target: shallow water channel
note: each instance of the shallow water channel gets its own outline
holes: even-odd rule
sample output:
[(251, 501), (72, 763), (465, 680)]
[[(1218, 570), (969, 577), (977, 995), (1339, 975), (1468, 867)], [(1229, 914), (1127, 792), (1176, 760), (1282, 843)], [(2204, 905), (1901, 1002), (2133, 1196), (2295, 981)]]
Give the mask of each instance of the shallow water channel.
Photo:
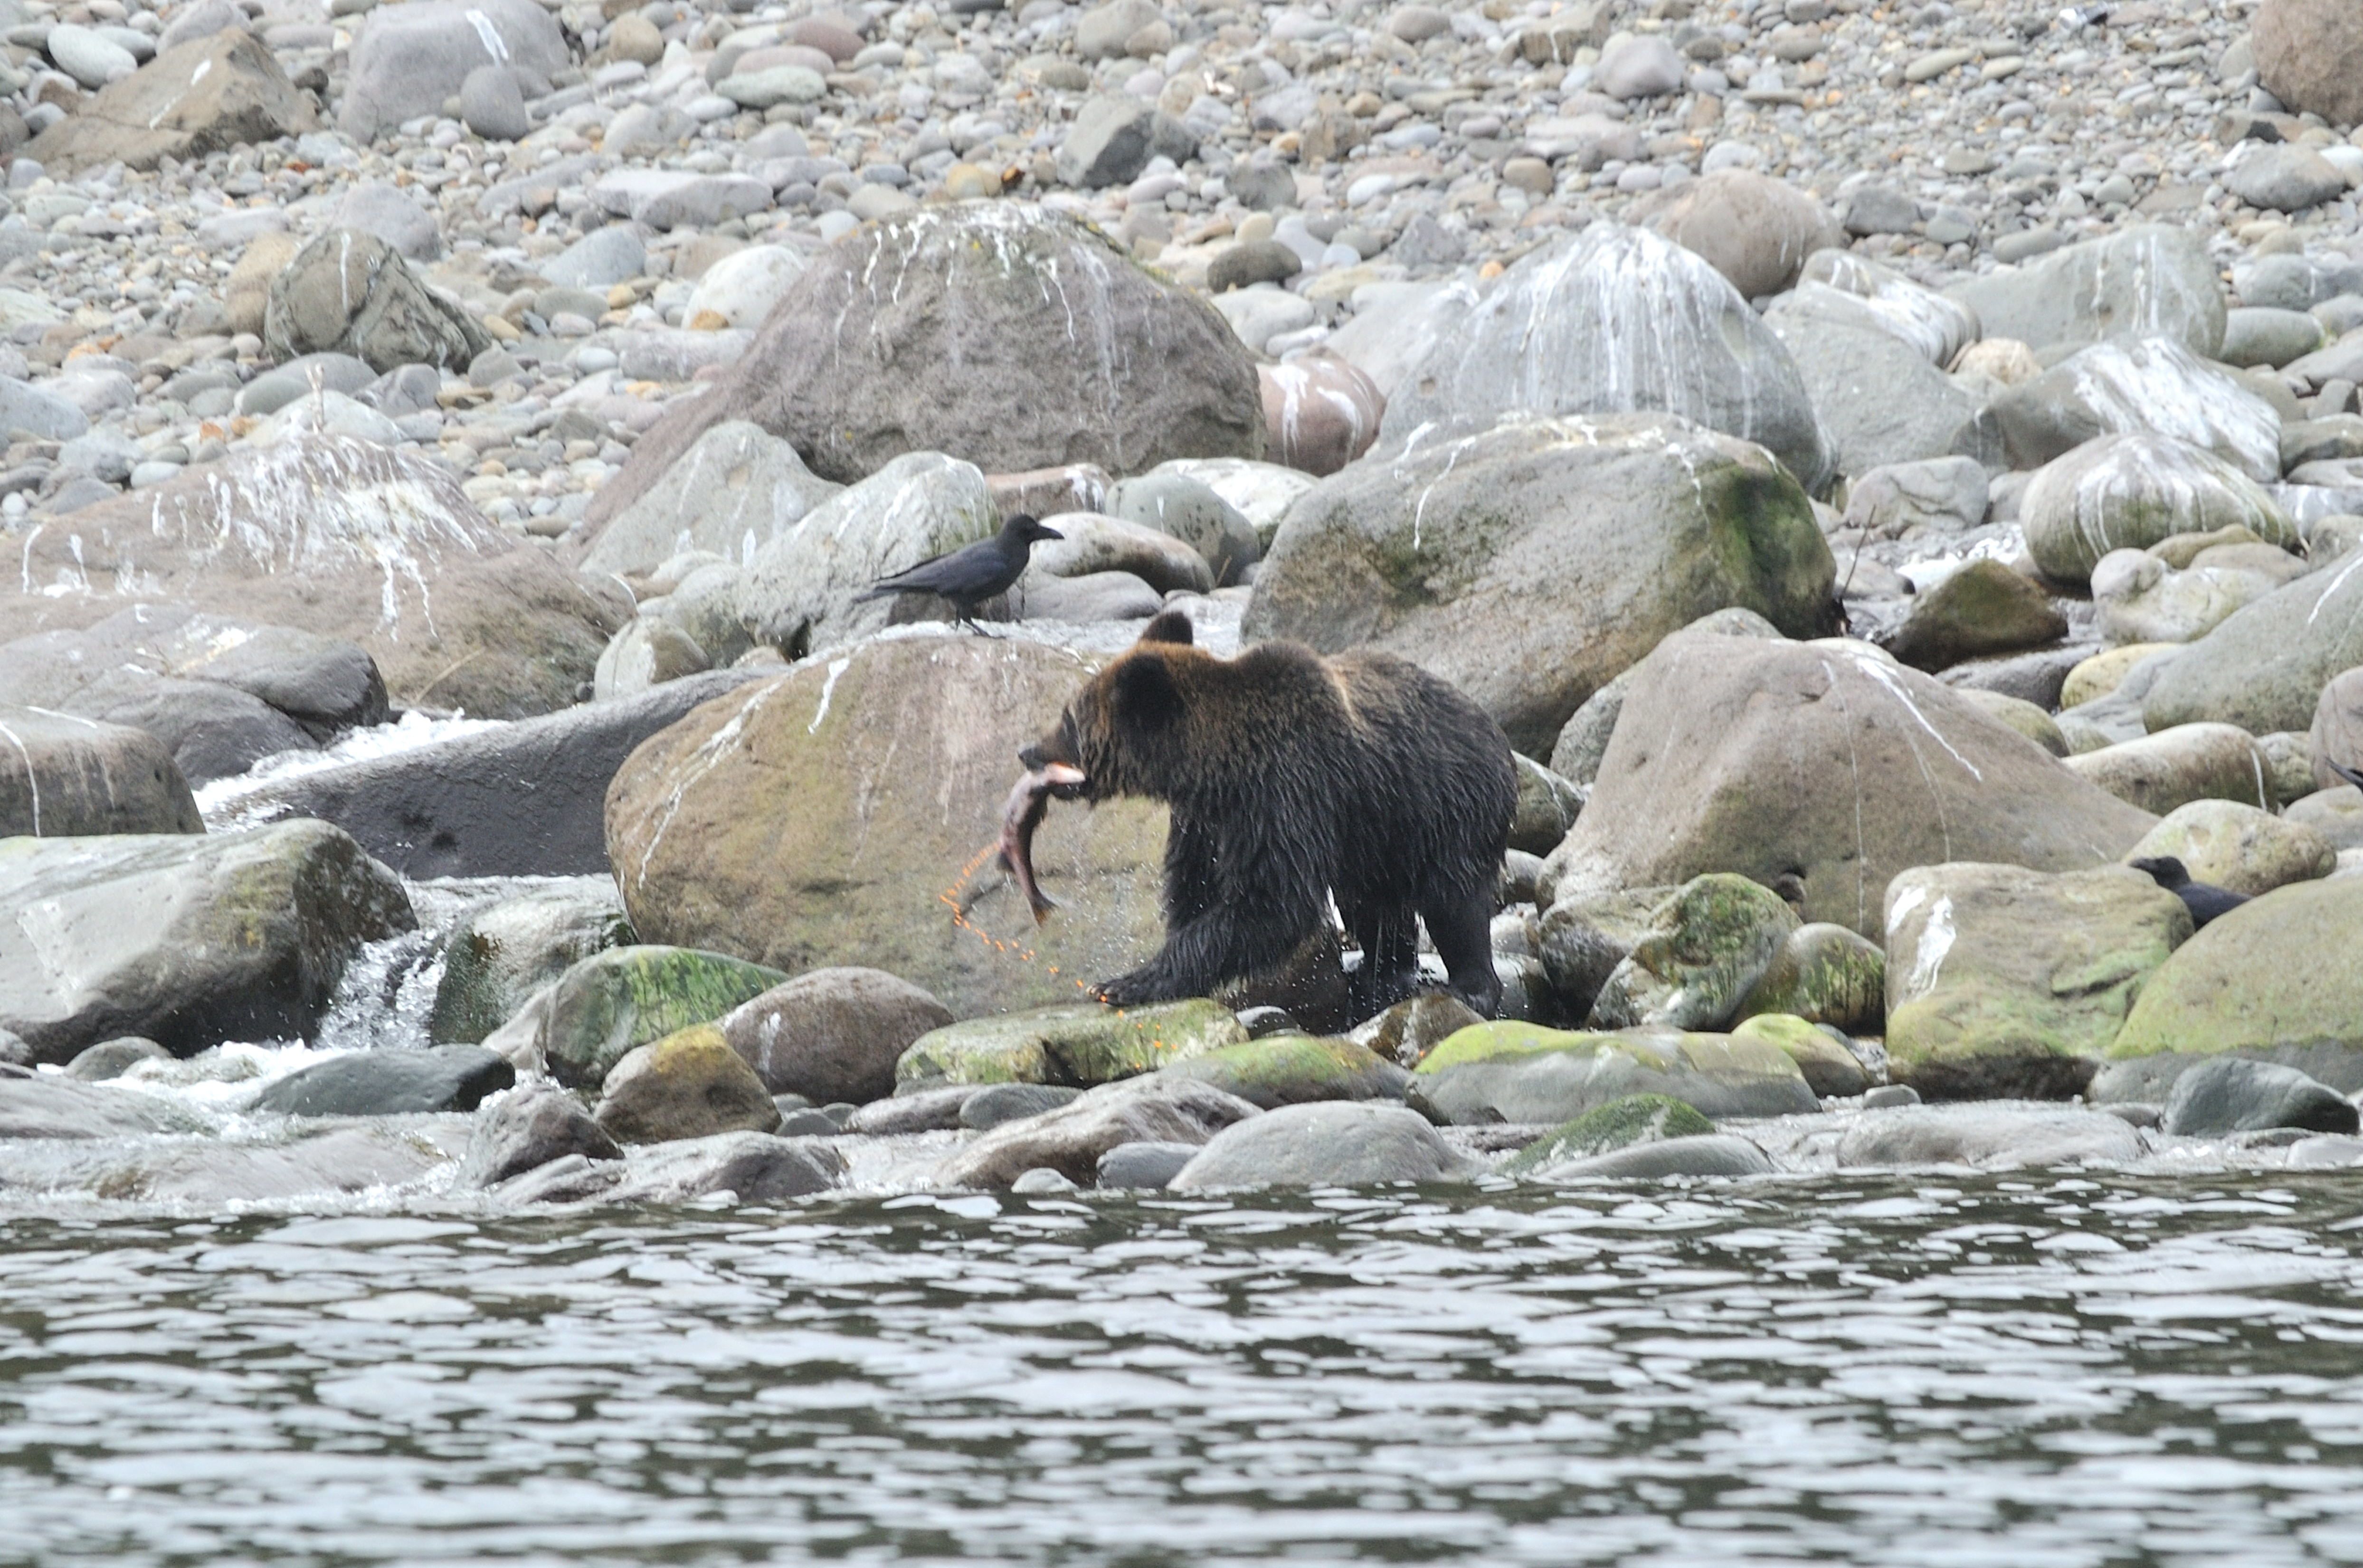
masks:
[(1674, 1187), (1113, 1201), (985, 1196), (834, 1198), (787, 1210), (604, 1210), (494, 1220), (418, 1214), (0, 1222), (0, 1562), (720, 1563), (824, 1560), (1153, 1564), (1342, 1561), (1500, 1563), (2260, 1564), (2363, 1561), (2363, 1315), (2351, 1176), (1815, 1177)]

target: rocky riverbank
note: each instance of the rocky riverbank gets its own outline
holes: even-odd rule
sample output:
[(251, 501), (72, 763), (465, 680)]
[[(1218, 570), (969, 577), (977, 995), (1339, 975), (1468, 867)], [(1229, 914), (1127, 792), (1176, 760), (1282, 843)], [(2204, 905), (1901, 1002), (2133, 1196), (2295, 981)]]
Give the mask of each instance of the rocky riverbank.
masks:
[[(2363, 24), (2312, 0), (2075, 9), (1861, 4), (996, 5), (0, 0), (0, 1187), (62, 1201), (542, 1204), (982, 1187), (1041, 1191), (1801, 1174), (1862, 1165), (2334, 1168), (2363, 1162), (2363, 131), (2342, 74)], [(1078, 995), (1155, 945), (1163, 812), (1134, 802), (1052, 811), (1036, 860), (1059, 910), (1039, 928), (987, 854), (1021, 745), (1160, 607), (1221, 654), (1266, 637), (1391, 649), (1456, 682), (1517, 748), (1522, 790), (1492, 931), (1503, 1018), (1426, 996), (1371, 1021), (1348, 1015), (1341, 942), (1317, 942), (1223, 996), (1118, 1014)], [(1056, 526), (980, 638), (863, 588), (1025, 511)]]

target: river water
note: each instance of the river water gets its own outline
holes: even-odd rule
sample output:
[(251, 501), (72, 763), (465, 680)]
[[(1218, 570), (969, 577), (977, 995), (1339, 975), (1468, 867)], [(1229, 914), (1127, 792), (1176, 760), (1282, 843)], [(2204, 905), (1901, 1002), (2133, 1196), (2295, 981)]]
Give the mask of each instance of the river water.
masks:
[(596, 1210), (507, 1220), (419, 1213), (151, 1220), (0, 1219), (0, 1558), (8, 1564), (990, 1562), (1126, 1565), (1335, 1562), (1521, 1563), (2259, 1564), (2363, 1562), (2363, 1307), (2352, 1176), (2083, 1175), (1825, 1177), (1673, 1186), (1110, 1201), (976, 1195), (835, 1198), (788, 1209)]

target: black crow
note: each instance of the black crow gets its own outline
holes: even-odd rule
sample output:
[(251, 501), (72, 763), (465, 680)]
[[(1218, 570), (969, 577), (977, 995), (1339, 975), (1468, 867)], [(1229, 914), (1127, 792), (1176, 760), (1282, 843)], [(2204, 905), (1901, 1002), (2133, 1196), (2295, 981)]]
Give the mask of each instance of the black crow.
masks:
[(2158, 856), (2136, 859), (2129, 863), (2133, 868), (2147, 873), (2162, 889), (2173, 892), (2182, 900), (2191, 914), (2194, 930), (2204, 927), (2213, 920), (2249, 901), (2248, 897), (2214, 885), (2192, 882), (2183, 863), (2175, 856)]
[(996, 536), (926, 560), (903, 572), (882, 579), (856, 598), (856, 602), (904, 593), (930, 593), (951, 602), (959, 623), (982, 634), (973, 617), (982, 602), (1008, 591), (1025, 571), (1032, 545), (1038, 540), (1059, 540), (1064, 536), (1028, 514), (1009, 517)]
[(2326, 765), (2340, 778), (2347, 782), (2359, 788), (2363, 788), (2363, 772), (2345, 766), (2336, 761), (2324, 758)]

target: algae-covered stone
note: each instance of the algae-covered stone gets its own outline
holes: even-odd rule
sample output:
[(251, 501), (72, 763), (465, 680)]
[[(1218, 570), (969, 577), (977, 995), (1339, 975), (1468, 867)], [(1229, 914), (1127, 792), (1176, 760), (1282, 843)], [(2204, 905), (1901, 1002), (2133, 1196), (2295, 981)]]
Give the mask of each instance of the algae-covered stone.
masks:
[(770, 1132), (780, 1125), (780, 1110), (760, 1077), (711, 1023), (683, 1029), (627, 1052), (606, 1075), (596, 1115), (597, 1123), (620, 1143), (647, 1143), (736, 1132)]
[(1789, 1055), (1766, 1042), (1670, 1031), (1597, 1032), (1556, 1031), (1519, 1022), (1494, 1022), (1462, 1031), (1436, 1048), (1414, 1072), (1411, 1096), (1449, 1121), (1564, 1122), (1594, 1107), (1631, 1094), (1658, 1093), (1681, 1099), (1711, 1116), (1768, 1116), (1815, 1110), (1819, 1101)]
[(1561, 1161), (1603, 1154), (1645, 1142), (1711, 1134), (1716, 1131), (1714, 1123), (1685, 1101), (1659, 1094), (1631, 1095), (1599, 1106), (1547, 1133), (1502, 1165), (1503, 1175), (1523, 1175)]
[(2180, 900), (2140, 873), (2118, 866), (2050, 876), (2006, 865), (1952, 863), (1907, 871), (1891, 883), (1887, 903), (1888, 1048), (1892, 1076), (1928, 1099), (2063, 1098), (2083, 1090), (2146, 982), (2191, 935), (2191, 916)]
[(1321, 1100), (1401, 1099), (1411, 1073), (1364, 1046), (1346, 1039), (1281, 1034), (1220, 1047), (1172, 1064), (1166, 1071), (1175, 1076), (1207, 1082), (1263, 1109)]
[(861, 643), (704, 704), (642, 745), (620, 767), (606, 797), (606, 840), (627, 907), (640, 938), (733, 953), (793, 972), (848, 964), (880, 968), (924, 988), (960, 1018), (1075, 1000), (1078, 982), (1119, 974), (1152, 955), (1164, 933), (1159, 894), (1166, 809), (1146, 801), (1052, 806), (1033, 845), (1042, 887), (1060, 906), (1038, 927), (1012, 882), (989, 865), (1021, 747), (1039, 737), (1093, 669), (1093, 661), (1037, 642), (960, 635), (902, 635)]
[(2318, 828), (2245, 804), (2218, 799), (2191, 801), (2173, 810), (2126, 855), (2127, 861), (2167, 856), (2180, 860), (2192, 880), (2254, 897), (2292, 882), (2326, 878), (2336, 868), (2338, 849)]
[(1742, 999), (1735, 1016), (1743, 1020), (1761, 1014), (1790, 1014), (1814, 1024), (1825, 1023), (1853, 1035), (1882, 1032), (1885, 1003), (1885, 955), (1882, 948), (1845, 926), (1817, 922), (1799, 926), (1788, 935), (1772, 964)]
[(1692, 879), (1659, 909), (1647, 931), (1609, 977), (1595, 1001), (1591, 1020), (1595, 1026), (1612, 1029), (1647, 1024), (1686, 1030), (1713, 1030), (1734, 1018), (1743, 999), (1772, 966), (1789, 935), (1799, 928), (1796, 915), (1777, 893), (1747, 878), (1718, 872)]
[(2114, 1059), (2167, 1052), (2203, 1054), (2316, 1046), (2363, 1049), (2363, 964), (2357, 961), (2357, 933), (2363, 930), (2363, 878), (2342, 877), (2286, 886), (2221, 916), (2186, 943), (2150, 976), (2108, 1053)]
[(1037, 1083), (1091, 1087), (1151, 1072), (1176, 1062), (1248, 1041), (1247, 1032), (1229, 1010), (1208, 999), (1197, 999), (1121, 1010), (1093, 1002), (1073, 1003), (958, 1022), (924, 1033), (905, 1050), (897, 1066), (898, 1086), (904, 1091), (958, 1084)]
[(633, 1048), (697, 1024), (712, 1022), (734, 1008), (789, 978), (785, 974), (718, 953), (647, 944), (612, 949), (573, 965), (553, 986), (540, 1028), (540, 1043), (552, 1077), (573, 1088), (601, 1083), (621, 1058)]
[(478, 1043), (506, 1021), (536, 991), (560, 978), (573, 965), (599, 952), (632, 943), (633, 933), (608, 877), (569, 878), (550, 886), (532, 889), (470, 912), (453, 929), (445, 944), (445, 966), (428, 1021), (429, 1038), (441, 1043)]
[(1870, 1085), (1870, 1077), (1856, 1055), (1824, 1028), (1791, 1014), (1764, 1013), (1747, 1018), (1732, 1029), (1734, 1042), (1762, 1042), (1781, 1050), (1793, 1061), (1816, 1096), (1847, 1097), (1862, 1094)]
[(1983, 558), (1968, 562), (1912, 600), (1905, 617), (1880, 641), (1896, 658), (1914, 668), (1936, 672), (1975, 657), (2040, 646), (2066, 636), (2069, 625), (2043, 587), (2000, 561)]

